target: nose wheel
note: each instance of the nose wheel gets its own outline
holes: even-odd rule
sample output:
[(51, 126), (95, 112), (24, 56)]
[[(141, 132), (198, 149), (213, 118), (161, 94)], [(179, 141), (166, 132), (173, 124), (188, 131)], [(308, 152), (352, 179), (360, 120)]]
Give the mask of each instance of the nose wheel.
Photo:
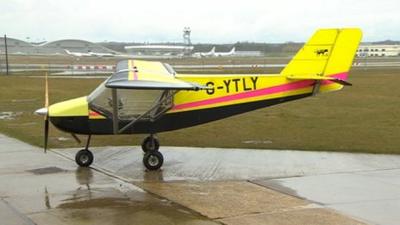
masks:
[(143, 163), (145, 167), (149, 170), (158, 170), (163, 164), (163, 155), (158, 151), (148, 151), (150, 152), (146, 152), (143, 158)]
[(90, 150), (86, 149), (81, 149), (83, 150), (78, 151), (75, 157), (75, 160), (78, 165), (82, 167), (89, 167), (92, 163), (94, 158), (93, 154)]
[(90, 141), (91, 139), (91, 135), (89, 135), (87, 140), (86, 147), (83, 149), (77, 152), (75, 156), (75, 162), (81, 167), (88, 167), (93, 163), (94, 157), (92, 152), (88, 149), (89, 147)]
[(147, 137), (143, 141), (142, 145), (142, 149), (145, 154), (144, 153), (143, 159), (143, 163), (145, 167), (149, 170), (158, 170), (163, 164), (164, 158), (163, 160), (163, 155), (158, 151), (160, 145), (158, 139), (153, 136), (155, 135), (151, 135)]

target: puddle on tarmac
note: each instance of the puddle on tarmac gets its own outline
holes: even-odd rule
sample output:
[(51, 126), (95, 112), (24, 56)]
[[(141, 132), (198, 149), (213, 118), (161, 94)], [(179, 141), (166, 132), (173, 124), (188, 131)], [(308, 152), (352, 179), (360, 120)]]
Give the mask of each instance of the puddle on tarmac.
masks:
[[(76, 190), (68, 192), (64, 199), (58, 202), (54, 207), (53, 215), (67, 221), (72, 224), (93, 224), (100, 225), (104, 224), (133, 225), (137, 224), (144, 225), (188, 224), (197, 225), (216, 224), (216, 223), (168, 200), (162, 199), (148, 193), (134, 189), (124, 192), (120, 192), (120, 186), (126, 186), (131, 184), (123, 183), (117, 184), (113, 182), (107, 184), (99, 181), (97, 175), (89, 168), (78, 168), (75, 173), (79, 186)], [(51, 195), (45, 188), (45, 200), (46, 208), (51, 208)]]
[(62, 137), (58, 137), (56, 138), (57, 140), (58, 141), (62, 142), (66, 141), (70, 141), (71, 139), (71, 138), (60, 136)]
[(124, 207), (133, 206), (137, 207), (141, 205), (141, 203), (139, 202), (134, 202), (127, 198), (114, 198), (111, 197), (107, 198), (100, 198), (81, 200), (78, 198), (73, 199), (69, 199), (69, 201), (65, 203), (61, 203), (58, 207), (59, 208), (80, 209), (87, 208), (93, 208), (114, 207)]
[(38, 100), (39, 99), (12, 99), (11, 102), (16, 103), (21, 103), (34, 102)]
[(22, 112), (14, 112), (6, 111), (4, 112), (0, 112), (0, 120), (14, 120), (15, 118), (16, 117), (22, 115)]
[(254, 145), (261, 144), (270, 144), (273, 142), (269, 140), (246, 140), (241, 143), (248, 144), (256, 144)]
[(20, 123), (12, 124), (8, 124), (8, 126), (13, 127), (26, 127), (33, 126), (37, 126), (38, 123), (36, 122), (28, 122), (26, 123)]
[(52, 174), (56, 173), (67, 172), (66, 170), (56, 167), (46, 167), (42, 168), (35, 169), (29, 170), (26, 171), (29, 172), (30, 172), (36, 175)]
[(189, 224), (195, 225), (217, 224), (200, 215), (196, 215), (181, 207), (163, 203), (162, 201), (155, 202), (150, 199), (150, 203), (147, 201), (133, 201), (128, 198), (107, 198), (105, 197), (65, 203), (61, 204), (56, 208), (62, 210), (62, 218), (67, 219), (75, 224), (79, 224), (83, 221), (98, 225), (103, 224), (134, 225), (148, 225)]

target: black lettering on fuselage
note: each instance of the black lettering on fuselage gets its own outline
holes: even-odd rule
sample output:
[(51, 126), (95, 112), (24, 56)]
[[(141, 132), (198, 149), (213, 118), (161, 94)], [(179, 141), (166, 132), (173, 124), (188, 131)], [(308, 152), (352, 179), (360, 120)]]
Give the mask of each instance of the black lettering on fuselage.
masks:
[(243, 90), (246, 91), (252, 90), (252, 88), (247, 87), (246, 84), (246, 79), (244, 78), (242, 78), (243, 86)]
[(206, 83), (206, 86), (211, 87), (213, 88), (211, 89), (207, 89), (206, 91), (208, 95), (213, 95), (216, 91), (219, 92), (219, 90), (224, 91), (225, 91), (225, 93), (237, 92), (248, 91), (256, 90), (257, 89), (257, 85), (258, 77), (241, 77), (243, 78), (239, 78), (222, 80), (223, 84), (221, 83), (217, 83), (217, 86), (214, 82), (210, 81)]
[(257, 84), (258, 77), (251, 77), (251, 80), (253, 84), (253, 90), (256, 90), (257, 88), (256, 84)]
[(229, 93), (229, 85), (231, 82), (231, 80), (225, 80), (223, 81), (226, 87), (226, 93)]
[(212, 81), (206, 83), (207, 88), (208, 87), (214, 87), (211, 89), (206, 89), (207, 94), (211, 95), (214, 94), (215, 91), (214, 86), (214, 82), (210, 82)]
[(232, 80), (235, 84), (235, 89), (237, 93), (239, 90), (238, 81), (239, 83), (240, 79), (232, 79)]

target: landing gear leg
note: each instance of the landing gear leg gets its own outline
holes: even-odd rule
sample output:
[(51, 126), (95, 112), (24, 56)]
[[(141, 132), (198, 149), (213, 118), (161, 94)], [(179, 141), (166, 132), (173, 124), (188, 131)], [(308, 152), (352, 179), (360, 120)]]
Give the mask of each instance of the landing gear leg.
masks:
[(159, 143), (158, 139), (155, 138), (153, 134), (151, 134), (151, 135), (145, 138), (142, 144), (142, 149), (145, 153), (143, 157), (143, 163), (145, 167), (149, 170), (158, 170), (163, 164), (163, 155), (158, 151), (159, 147)]
[(92, 152), (88, 149), (90, 144), (91, 136), (92, 135), (89, 135), (87, 141), (85, 148), (77, 152), (76, 157), (75, 155), (75, 160), (78, 165), (82, 167), (88, 167), (92, 164), (94, 157)]

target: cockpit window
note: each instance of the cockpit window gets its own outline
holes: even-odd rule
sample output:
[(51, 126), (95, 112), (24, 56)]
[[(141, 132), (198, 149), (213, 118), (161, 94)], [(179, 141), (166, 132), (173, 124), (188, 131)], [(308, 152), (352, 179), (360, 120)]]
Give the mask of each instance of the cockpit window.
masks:
[(112, 100), (111, 89), (105, 87), (106, 80), (101, 84), (88, 96), (88, 100), (90, 107), (91, 107), (95, 110), (107, 116), (112, 117), (113, 108), (112, 107)]
[[(142, 115), (148, 112), (155, 107), (159, 103), (161, 99), (167, 97), (172, 99), (172, 96), (166, 95), (166, 91), (162, 90), (123, 89), (117, 89), (118, 103), (118, 117), (122, 120), (129, 120), (137, 118)], [(112, 89), (105, 87), (105, 82), (104, 82), (90, 94), (88, 98), (90, 106), (95, 110), (111, 118), (112, 116), (113, 110)], [(154, 110), (155, 112), (159, 110), (157, 107)], [(146, 117), (142, 118), (146, 120)]]
[(161, 90), (134, 90), (118, 89), (118, 97), (119, 119), (128, 119), (136, 118), (147, 112), (155, 106), (160, 99), (163, 91)]

